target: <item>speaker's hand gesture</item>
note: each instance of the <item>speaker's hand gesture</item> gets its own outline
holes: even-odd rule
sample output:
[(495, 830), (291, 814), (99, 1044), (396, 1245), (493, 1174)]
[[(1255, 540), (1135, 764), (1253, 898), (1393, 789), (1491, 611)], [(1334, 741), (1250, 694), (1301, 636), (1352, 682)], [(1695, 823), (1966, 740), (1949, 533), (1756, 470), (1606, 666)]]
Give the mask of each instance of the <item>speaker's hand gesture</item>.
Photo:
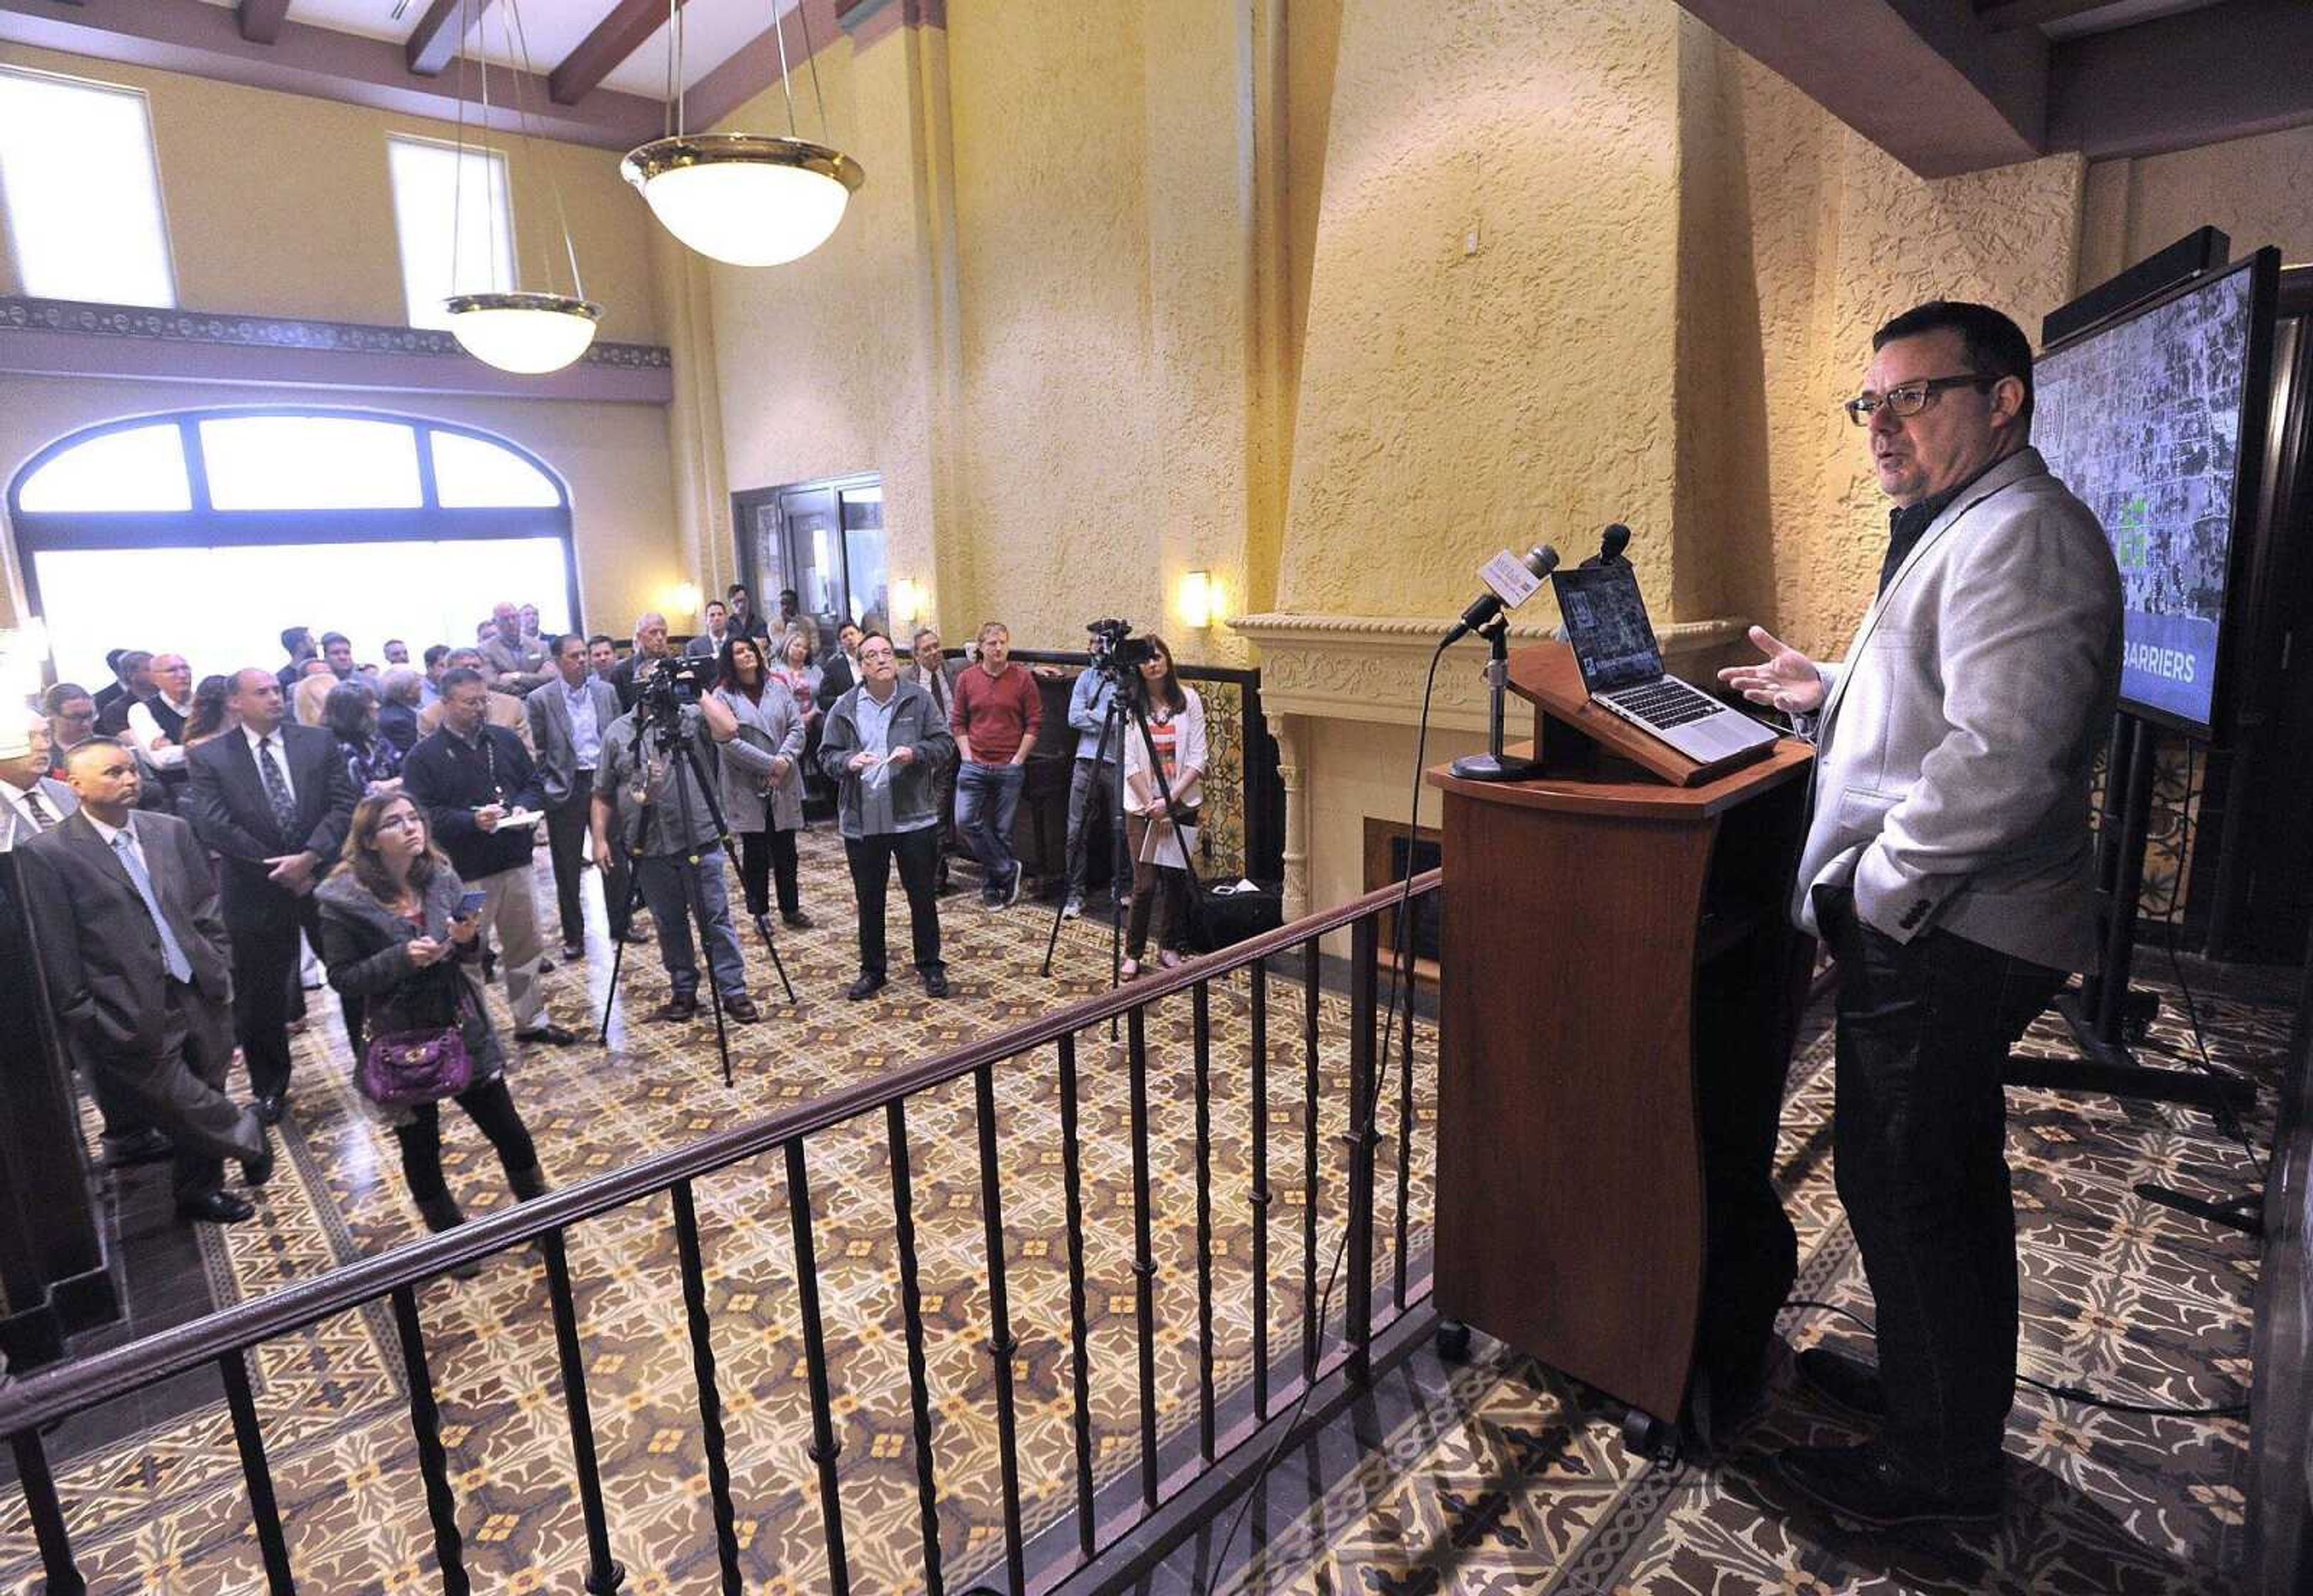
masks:
[(1719, 670), (1718, 679), (1752, 703), (1770, 706), (1789, 715), (1805, 715), (1822, 708), (1825, 691), (1815, 662), (1755, 625), (1748, 632), (1749, 640), (1766, 657), (1759, 662)]

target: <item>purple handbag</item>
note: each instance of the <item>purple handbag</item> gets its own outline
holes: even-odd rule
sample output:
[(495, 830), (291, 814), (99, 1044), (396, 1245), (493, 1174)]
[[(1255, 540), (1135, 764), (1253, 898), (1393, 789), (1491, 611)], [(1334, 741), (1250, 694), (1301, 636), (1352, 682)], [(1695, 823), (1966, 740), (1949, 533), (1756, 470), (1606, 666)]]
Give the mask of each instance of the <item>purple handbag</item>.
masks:
[(406, 1030), (378, 1037), (368, 1043), (357, 1074), (357, 1088), (366, 1099), (386, 1108), (401, 1108), (435, 1101), (464, 1092), (471, 1085), (472, 1064), (460, 1027), (452, 1026), (435, 1030)]

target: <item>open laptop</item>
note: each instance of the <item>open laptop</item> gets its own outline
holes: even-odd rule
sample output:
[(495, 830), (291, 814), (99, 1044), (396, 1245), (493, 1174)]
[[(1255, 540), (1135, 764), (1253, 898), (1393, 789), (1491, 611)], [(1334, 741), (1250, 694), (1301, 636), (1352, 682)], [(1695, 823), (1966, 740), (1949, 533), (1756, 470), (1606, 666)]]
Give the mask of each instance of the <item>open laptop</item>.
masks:
[(1552, 573), (1552, 579), (1569, 641), (1592, 701), (1701, 764), (1712, 765), (1765, 750), (1781, 733), (1665, 672), (1659, 647), (1631, 566), (1619, 562)]

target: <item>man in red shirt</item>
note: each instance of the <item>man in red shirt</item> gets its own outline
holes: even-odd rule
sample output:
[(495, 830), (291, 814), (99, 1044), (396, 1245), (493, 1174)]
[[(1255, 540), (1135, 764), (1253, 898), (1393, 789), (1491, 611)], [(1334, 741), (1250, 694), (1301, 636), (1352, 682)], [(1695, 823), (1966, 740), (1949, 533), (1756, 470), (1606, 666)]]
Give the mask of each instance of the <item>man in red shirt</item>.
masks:
[(1041, 695), (1032, 672), (1008, 662), (1009, 628), (991, 620), (980, 628), (978, 665), (963, 671), (955, 683), (950, 724), (962, 759), (956, 783), (957, 828), (983, 867), (982, 902), (992, 908), (1007, 908), (1019, 895), (1021, 871), (1009, 845), (1027, 761), (1042, 723)]

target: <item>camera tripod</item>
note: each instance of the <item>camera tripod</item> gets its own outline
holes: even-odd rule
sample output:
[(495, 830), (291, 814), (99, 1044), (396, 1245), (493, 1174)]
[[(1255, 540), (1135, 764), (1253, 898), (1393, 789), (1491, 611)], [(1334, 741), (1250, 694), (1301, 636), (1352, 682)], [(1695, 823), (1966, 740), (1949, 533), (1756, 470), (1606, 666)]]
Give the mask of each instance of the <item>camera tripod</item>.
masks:
[[(655, 713), (638, 727), (638, 750), (648, 742), (660, 756), (674, 761), (673, 785), (682, 836), (687, 839), (696, 833), (690, 791), (683, 777), (686, 771), (707, 807), (715, 839), (726, 855), (732, 852), (732, 839), (724, 811), (701, 767), (691, 738), (684, 732), (679, 712), (671, 723)], [(703, 864), (703, 849), (687, 842), (682, 855), (684, 897), (695, 930), (697, 951), (714, 1017), (717, 1046), (726, 1087), (734, 1084), (721, 988), (714, 976), (709, 923), (699, 873)], [(636, 907), (643, 901), (640, 843), (650, 821), (646, 805), (628, 847), (634, 863), (624, 919), (631, 926)], [(791, 1007), (796, 1001), (766, 914), (752, 916)], [(606, 1045), (627, 942), (617, 940), (598, 1040)]]
[[(1095, 762), (1102, 767), (1101, 781), (1108, 785), (1112, 834), (1111, 923), (1111, 989), (1121, 985), (1121, 946), (1125, 911), (1119, 899), (1132, 875), (1124, 821), (1123, 738), (1138, 725), (1161, 802), (1160, 814), (1173, 813), (1173, 795), (1146, 719), (1147, 683), (1137, 666), (1118, 667), (1097, 661), (1089, 668), (1101, 672), (1114, 688), (1095, 744)], [(1088, 829), (1080, 826), (1064, 857), (1064, 877), (1075, 880), (1090, 847)], [(1065, 887), (1063, 903), (1055, 908), (1041, 973), (1050, 977), (1061, 919), (1065, 918)], [(1190, 906), (1201, 900), (1201, 883), (1188, 847), (1179, 849), (1189, 878)], [(1118, 750), (1113, 767), (1106, 765), (1112, 745)]]

